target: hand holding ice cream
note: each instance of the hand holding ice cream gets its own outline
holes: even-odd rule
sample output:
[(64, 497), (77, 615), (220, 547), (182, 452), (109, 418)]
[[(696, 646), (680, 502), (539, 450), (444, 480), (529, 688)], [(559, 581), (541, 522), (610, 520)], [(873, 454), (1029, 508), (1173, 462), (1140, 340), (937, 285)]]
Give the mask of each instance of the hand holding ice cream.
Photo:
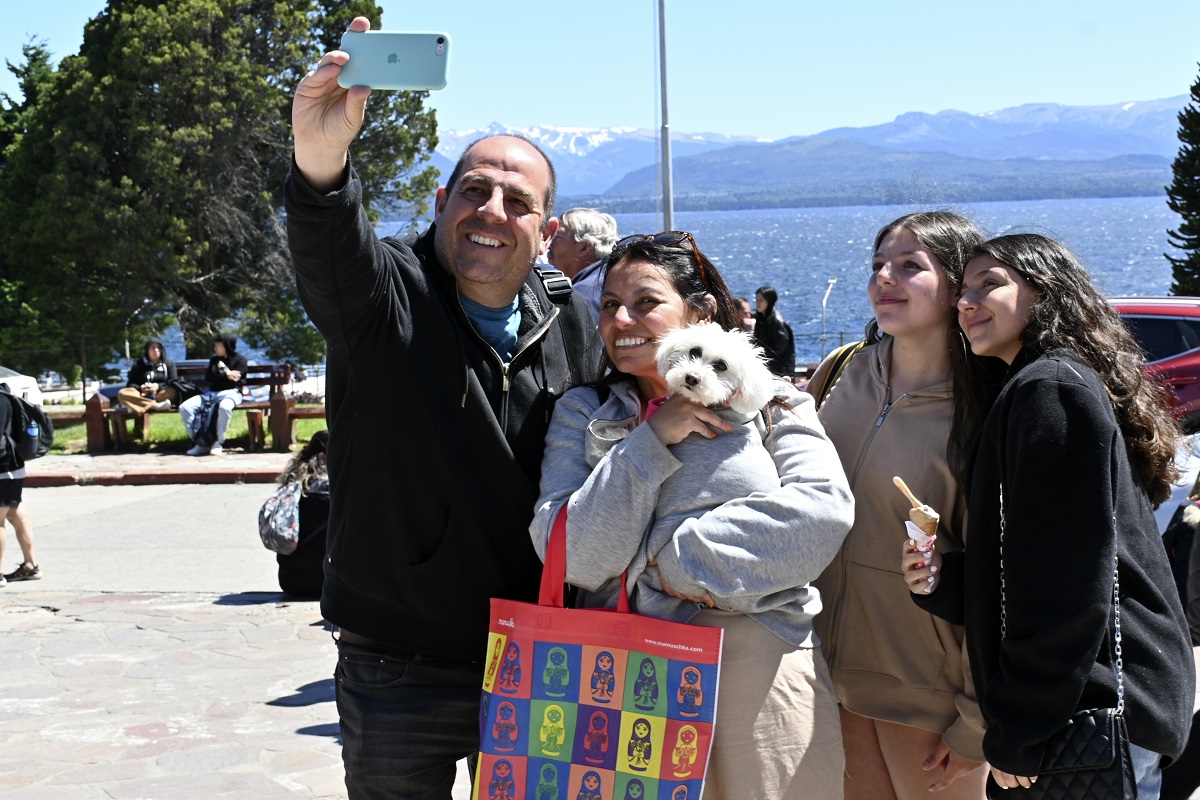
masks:
[(940, 519), (940, 515), (936, 510), (917, 499), (900, 476), (894, 476), (893, 482), (909, 500), (913, 507), (909, 513), (910, 521), (906, 523), (911, 537), (916, 545), (917, 549), (923, 551), (932, 549), (936, 539), (937, 529)]
[(905, 542), (902, 558), (902, 570), (911, 592), (918, 594), (928, 594), (936, 588), (937, 574), (941, 566), (941, 557), (935, 549), (937, 529), (940, 519), (939, 512), (918, 500), (900, 476), (895, 476), (893, 482), (909, 500), (913, 507), (909, 513), (910, 519), (905, 522), (909, 537)]

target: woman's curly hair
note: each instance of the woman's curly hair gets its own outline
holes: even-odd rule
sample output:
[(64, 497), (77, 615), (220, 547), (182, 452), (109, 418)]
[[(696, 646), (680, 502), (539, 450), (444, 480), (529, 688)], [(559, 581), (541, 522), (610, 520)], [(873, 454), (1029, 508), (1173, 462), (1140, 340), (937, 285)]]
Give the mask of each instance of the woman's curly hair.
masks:
[(1144, 376), (1144, 353), (1114, 309), (1095, 286), (1079, 260), (1062, 244), (1040, 234), (1024, 233), (996, 237), (977, 247), (974, 256), (986, 255), (1019, 273), (1038, 294), (1021, 338), (1022, 346), (1039, 353), (1066, 348), (1093, 369), (1105, 384), (1137, 479), (1156, 507), (1169, 498), (1179, 473), (1174, 460), (1180, 430), (1169, 411), (1164, 388)]
[(306, 492), (313, 481), (327, 477), (325, 461), (322, 457), (327, 451), (329, 430), (320, 430), (291, 458), (284, 470), (277, 478), (277, 483), (282, 486), (298, 481)]

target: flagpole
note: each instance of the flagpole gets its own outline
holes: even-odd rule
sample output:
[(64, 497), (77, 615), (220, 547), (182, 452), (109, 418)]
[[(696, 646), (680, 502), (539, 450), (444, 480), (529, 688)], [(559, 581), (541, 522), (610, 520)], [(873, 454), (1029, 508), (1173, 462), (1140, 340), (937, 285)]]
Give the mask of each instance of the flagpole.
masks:
[(666, 21), (666, 0), (659, 0), (659, 42), (661, 93), (661, 141), (663, 190), (663, 230), (674, 230), (671, 148), (668, 111), (667, 86)]

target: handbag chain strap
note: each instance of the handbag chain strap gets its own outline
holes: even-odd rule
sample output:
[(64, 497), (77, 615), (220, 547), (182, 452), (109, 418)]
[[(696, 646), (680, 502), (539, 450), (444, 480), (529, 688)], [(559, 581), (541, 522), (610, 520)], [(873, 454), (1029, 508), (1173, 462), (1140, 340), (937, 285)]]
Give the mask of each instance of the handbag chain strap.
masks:
[[(1113, 598), (1114, 640), (1113, 646), (1115, 670), (1117, 682), (1117, 702), (1115, 716), (1122, 716), (1125, 705), (1125, 696), (1123, 680), (1122, 637), (1120, 624), (1119, 573), (1117, 556), (1114, 552), (1113, 585)], [(1001, 483), (1000, 490), (1000, 577), (1001, 599), (1000, 624), (1002, 641), (1006, 636), (1007, 629), (1006, 606), (1006, 585), (1004, 565), (1004, 542), (1006, 523), (1006, 515), (1004, 509), (1004, 491)]]

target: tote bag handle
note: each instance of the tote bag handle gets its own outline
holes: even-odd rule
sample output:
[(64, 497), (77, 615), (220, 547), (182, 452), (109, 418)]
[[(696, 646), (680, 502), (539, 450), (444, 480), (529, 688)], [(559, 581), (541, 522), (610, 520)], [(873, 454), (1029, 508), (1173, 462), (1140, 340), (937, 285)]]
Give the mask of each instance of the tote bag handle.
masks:
[[(564, 589), (566, 569), (566, 534), (567, 506), (565, 503), (556, 517), (547, 545), (538, 601), (539, 605), (560, 608), (564, 607)], [(629, 599), (625, 590), (626, 572), (621, 575), (621, 590), (618, 597), (617, 612), (630, 613)]]

